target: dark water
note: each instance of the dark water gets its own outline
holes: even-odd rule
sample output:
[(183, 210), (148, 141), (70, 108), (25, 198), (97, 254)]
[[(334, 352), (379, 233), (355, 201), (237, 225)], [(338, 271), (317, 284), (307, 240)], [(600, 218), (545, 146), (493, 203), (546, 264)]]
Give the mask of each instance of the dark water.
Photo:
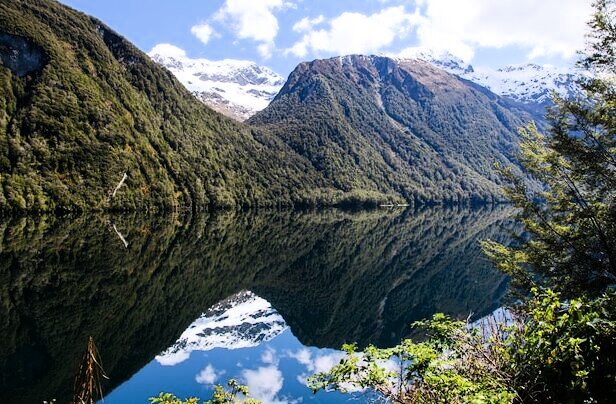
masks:
[(0, 402), (31, 403), (53, 398), (66, 403), (72, 395), (73, 381), (89, 335), (95, 337), (109, 381), (105, 384), (106, 402), (143, 402), (161, 390), (171, 390), (183, 396), (196, 395), (205, 398), (211, 390), (211, 382), (236, 377), (251, 385), (267, 402), (309, 400), (316, 402), (338, 402), (347, 398), (333, 393), (313, 396), (304, 385), (306, 376), (335, 362), (341, 344), (352, 341), (390, 346), (409, 333), (409, 323), (441, 311), (460, 317), (487, 315), (498, 307), (507, 282), (482, 255), (477, 241), (488, 238), (507, 243), (514, 228), (509, 208), (485, 208), (477, 210), (437, 208), (418, 211), (386, 210), (352, 213), (333, 210), (318, 213), (296, 212), (144, 217), (137, 216), (56, 218), (52, 217), (2, 219), (0, 227)]

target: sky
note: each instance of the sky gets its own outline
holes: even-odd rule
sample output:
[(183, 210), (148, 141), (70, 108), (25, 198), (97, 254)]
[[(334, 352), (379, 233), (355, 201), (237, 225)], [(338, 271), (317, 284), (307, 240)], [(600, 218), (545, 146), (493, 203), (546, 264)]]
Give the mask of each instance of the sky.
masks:
[(396, 56), (412, 56), (419, 49), (429, 49), (438, 53), (446, 51), (473, 65), (496, 68), (512, 64), (534, 63), (561, 66), (573, 65), (577, 51), (583, 49), (587, 23), (592, 12), (591, 0), (175, 0), (60, 0), (65, 4), (98, 18), (146, 52), (161, 44), (173, 45), (160, 48), (193, 58), (251, 60), (286, 76), (302, 61), (348, 54), (382, 54)]

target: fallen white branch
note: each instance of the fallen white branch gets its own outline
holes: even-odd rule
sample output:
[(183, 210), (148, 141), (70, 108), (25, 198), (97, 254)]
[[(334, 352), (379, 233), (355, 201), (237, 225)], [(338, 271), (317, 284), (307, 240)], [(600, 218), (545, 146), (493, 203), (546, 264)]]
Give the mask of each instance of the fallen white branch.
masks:
[(126, 249), (127, 247), (128, 249), (128, 243), (121, 233), (118, 231), (115, 224), (112, 225), (114, 230), (123, 243)]
[(127, 173), (125, 172), (121, 180), (115, 188), (112, 194), (112, 198), (115, 197), (115, 196), (117, 192), (124, 183), (128, 177)]

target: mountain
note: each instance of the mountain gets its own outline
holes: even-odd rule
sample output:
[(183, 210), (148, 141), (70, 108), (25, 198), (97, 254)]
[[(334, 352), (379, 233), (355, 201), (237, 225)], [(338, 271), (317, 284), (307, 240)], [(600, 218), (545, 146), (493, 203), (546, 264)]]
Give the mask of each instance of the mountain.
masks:
[[(500, 200), (499, 181), (492, 168), (494, 160), (510, 165), (518, 140), (516, 129), (532, 117), (524, 108), (475, 84), (420, 61), (398, 61), (382, 57), (352, 56), (299, 64), (270, 105), (243, 124), (217, 113), (196, 99), (169, 71), (96, 19), (51, 0), (0, 0), (0, 211), (60, 212), (93, 210), (146, 211), (295, 206), (357, 205), (392, 203), (427, 204), (469, 202), (485, 203)], [(196, 77), (227, 84), (228, 92), (244, 83), (247, 94), (270, 97), (278, 77), (253, 65), (231, 62), (223, 74), (215, 66)], [(184, 67), (184, 54), (166, 52), (168, 62)], [(190, 68), (205, 69), (205, 61)]]
[(156, 361), (165, 366), (172, 366), (186, 360), (192, 351), (206, 351), (216, 348), (236, 349), (257, 346), (276, 337), (288, 328), (284, 320), (268, 302), (249, 291), (242, 291), (227, 298), (211, 307), (188, 327), (173, 345), (155, 357)]
[(101, 22), (51, 0), (0, 0), (0, 210), (39, 211), (122, 210), (176, 210), (224, 207), (275, 206), (318, 203), (328, 197), (327, 203), (334, 203), (342, 197), (342, 191), (333, 189), (306, 159), (296, 153), (280, 140), (264, 131), (246, 126), (215, 112), (195, 99), (173, 75)]
[(291, 74), (280, 92), (268, 107), (246, 121), (254, 126), (272, 132), (299, 154), (305, 157), (338, 188), (375, 190), (382, 193), (399, 195), (406, 200), (418, 204), (426, 203), (471, 201), (486, 202), (499, 199), (499, 179), (492, 168), (495, 161), (508, 165), (517, 165), (514, 156), (518, 140), (517, 129), (533, 118), (529, 113), (482, 87), (420, 60), (395, 60), (387, 57), (354, 55), (302, 63)]
[(551, 105), (551, 91), (556, 92), (560, 97), (569, 98), (579, 95), (580, 91), (576, 81), (581, 75), (573, 69), (563, 68), (550, 65), (527, 64), (506, 66), (502, 68), (494, 69), (483, 67), (477, 68), (448, 53), (439, 53), (427, 51), (419, 51), (411, 57), (426, 61), (453, 74), (483, 86), (497, 94), (525, 104), (537, 104), (542, 106)]
[(228, 59), (217, 61), (212, 61), (205, 59), (194, 59), (187, 57), (183, 50), (167, 44), (159, 44), (148, 54), (152, 59), (172, 72), (180, 82), (200, 100), (215, 110), (240, 121), (244, 120), (265, 108), (278, 92), (284, 83), (284, 78), (266, 67), (259, 66), (255, 62)]

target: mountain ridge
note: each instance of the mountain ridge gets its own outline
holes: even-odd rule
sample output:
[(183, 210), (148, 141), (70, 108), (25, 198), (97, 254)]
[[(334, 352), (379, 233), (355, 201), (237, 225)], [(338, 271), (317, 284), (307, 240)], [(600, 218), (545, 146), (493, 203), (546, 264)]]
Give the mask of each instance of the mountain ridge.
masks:
[[(0, 57), (0, 211), (49, 211), (56, 212), (98, 210), (192, 210), (226, 208), (270, 207), (340, 203), (346, 198), (345, 191), (333, 187), (302, 157), (269, 133), (244, 125), (213, 111), (195, 99), (174, 76), (100, 21), (54, 1), (17, 0), (13, 2), (0, 1)], [(40, 49), (42, 55), (34, 70), (22, 73), (15, 66), (27, 64), (28, 52), (21, 52), (17, 38), (22, 38), (29, 50)], [(372, 198), (385, 200), (386, 196), (373, 193)]]
[[(527, 111), (485, 89), (419, 60), (402, 62), (375, 56), (349, 56), (303, 63), (298, 66), (270, 105), (243, 124), (219, 114), (199, 101), (167, 70), (97, 19), (50, 0), (0, 1), (0, 210), (50, 212), (105, 210), (129, 211), (192, 210), (228, 208), (326, 206), (362, 206), (395, 203), (416, 205), (501, 202), (499, 177), (492, 170), (493, 161), (515, 166), (514, 152), (517, 145), (517, 128), (532, 118)], [(272, 77), (266, 70), (255, 71), (250, 77), (241, 72), (234, 78), (268, 85)], [(209, 79), (225, 80), (214, 72)]]
[[(251, 61), (226, 59), (222, 60), (195, 59), (188, 57), (183, 50), (168, 44), (159, 44), (148, 54), (158, 63), (166, 67), (201, 101), (218, 111), (237, 120), (243, 121), (265, 108), (282, 87), (285, 81), (283, 77), (267, 68)], [(551, 105), (551, 97), (552, 91), (564, 98), (571, 98), (579, 95), (581, 91), (576, 82), (581, 73), (574, 69), (531, 63), (505, 66), (500, 68), (476, 67), (446, 52), (438, 52), (425, 49), (417, 49), (412, 52), (408, 51), (401, 55), (377, 55), (391, 58), (400, 62), (416, 60), (426, 61), (450, 73), (486, 88), (492, 92), (525, 106), (528, 111), (534, 109), (540, 119), (545, 111), (545, 107)], [(245, 76), (253, 76), (252, 80), (246, 80)]]
[(416, 204), (444, 201), (455, 203), (465, 200), (480, 202), (498, 202), (500, 180), (491, 167), (495, 160), (507, 165), (517, 165), (514, 156), (517, 145), (517, 128), (534, 118), (524, 110), (512, 111), (510, 102), (421, 60), (398, 61), (382, 56), (352, 55), (302, 63), (296, 68), (271, 104), (246, 122), (270, 131), (307, 159), (340, 189), (359, 187), (397, 193)]

